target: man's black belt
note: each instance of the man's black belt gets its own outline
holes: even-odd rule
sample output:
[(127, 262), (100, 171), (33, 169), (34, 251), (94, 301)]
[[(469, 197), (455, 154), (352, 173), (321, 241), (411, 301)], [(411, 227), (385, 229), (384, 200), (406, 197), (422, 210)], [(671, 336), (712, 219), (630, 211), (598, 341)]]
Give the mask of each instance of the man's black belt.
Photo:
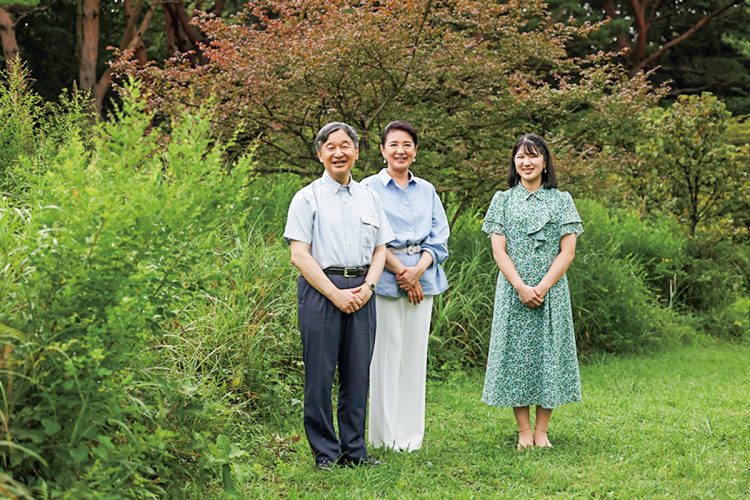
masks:
[(347, 277), (357, 277), (364, 276), (368, 273), (369, 266), (362, 266), (358, 267), (329, 267), (323, 270), (325, 274), (340, 275)]

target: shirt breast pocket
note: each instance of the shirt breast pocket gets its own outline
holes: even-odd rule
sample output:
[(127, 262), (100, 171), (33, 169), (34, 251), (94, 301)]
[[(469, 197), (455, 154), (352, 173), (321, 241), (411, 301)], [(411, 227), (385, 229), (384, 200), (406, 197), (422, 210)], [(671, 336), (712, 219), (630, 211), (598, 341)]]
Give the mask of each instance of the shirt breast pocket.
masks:
[(378, 218), (370, 215), (360, 215), (362, 248), (367, 252), (370, 252), (374, 249), (378, 232), (380, 226), (380, 222)]

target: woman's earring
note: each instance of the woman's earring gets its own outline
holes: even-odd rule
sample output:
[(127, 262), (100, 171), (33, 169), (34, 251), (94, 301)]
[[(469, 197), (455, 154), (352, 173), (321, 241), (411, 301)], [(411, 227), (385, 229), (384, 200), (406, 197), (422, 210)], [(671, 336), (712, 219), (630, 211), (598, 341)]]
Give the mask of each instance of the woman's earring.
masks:
[(544, 167), (543, 173), (547, 173), (547, 169), (545, 168)]
[(386, 164), (387, 166), (387, 162), (386, 158), (383, 158), (383, 164)]
[(413, 160), (412, 163), (412, 164), (416, 163), (417, 159), (416, 155), (415, 155)]

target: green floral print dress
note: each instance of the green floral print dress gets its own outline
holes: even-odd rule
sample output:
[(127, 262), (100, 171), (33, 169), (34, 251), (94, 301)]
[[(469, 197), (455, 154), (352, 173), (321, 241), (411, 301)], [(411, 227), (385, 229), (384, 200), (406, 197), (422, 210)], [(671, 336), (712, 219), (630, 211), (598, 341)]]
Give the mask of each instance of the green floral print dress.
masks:
[[(568, 281), (565, 275), (549, 290), (542, 305), (536, 308), (530, 308), (521, 302), (515, 290), (500, 271), (497, 282), (491, 336), (482, 401), (492, 406), (511, 407), (538, 405), (545, 408), (554, 408), (566, 403), (580, 401), (581, 391)], [(482, 230), (488, 234), (500, 234), (506, 236), (507, 252), (524, 283), (533, 287), (542, 280), (559, 252), (561, 236), (571, 233), (583, 234), (582, 222), (569, 193), (541, 187), (534, 193), (527, 191), (520, 183), (507, 191), (498, 191), (494, 196), (486, 215)]]

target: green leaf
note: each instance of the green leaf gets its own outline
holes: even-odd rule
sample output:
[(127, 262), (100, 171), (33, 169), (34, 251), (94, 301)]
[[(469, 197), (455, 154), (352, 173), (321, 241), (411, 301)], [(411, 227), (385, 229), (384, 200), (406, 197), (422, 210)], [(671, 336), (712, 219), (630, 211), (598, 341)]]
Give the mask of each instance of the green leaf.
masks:
[(87, 447), (82, 443), (75, 448), (72, 448), (68, 450), (75, 463), (79, 465), (86, 463), (88, 461), (89, 451)]
[(9, 336), (17, 339), (18, 340), (25, 340), (26, 336), (23, 332), (7, 325), (0, 323), (0, 334)]
[(58, 422), (47, 419), (41, 419), (41, 423), (44, 428), (44, 432), (47, 436), (51, 436), (55, 434), (60, 431), (61, 427)]
[(216, 444), (216, 449), (215, 458), (224, 461), (229, 461), (231, 453), (231, 449), (232, 443), (226, 435), (221, 434), (217, 437)]

